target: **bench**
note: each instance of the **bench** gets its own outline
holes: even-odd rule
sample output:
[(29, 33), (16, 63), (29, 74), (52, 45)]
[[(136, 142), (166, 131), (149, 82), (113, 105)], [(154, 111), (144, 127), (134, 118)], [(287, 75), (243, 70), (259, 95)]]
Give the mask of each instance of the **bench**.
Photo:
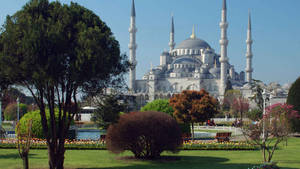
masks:
[(227, 142), (231, 139), (228, 138), (231, 137), (231, 132), (220, 132), (216, 133), (215, 139), (216, 138), (218, 142)]

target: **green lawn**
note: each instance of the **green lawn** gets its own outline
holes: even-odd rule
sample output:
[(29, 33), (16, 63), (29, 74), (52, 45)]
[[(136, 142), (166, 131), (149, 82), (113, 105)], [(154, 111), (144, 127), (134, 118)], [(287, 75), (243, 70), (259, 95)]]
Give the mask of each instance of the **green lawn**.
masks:
[[(182, 151), (174, 156), (180, 156), (182, 160), (174, 161), (162, 161), (158, 162), (148, 161), (126, 161), (117, 159), (118, 156), (112, 154), (107, 151), (101, 150), (67, 150), (65, 157), (65, 168), (110, 169), (246, 169), (256, 164), (259, 164), (262, 159), (261, 151)], [(273, 161), (277, 161), (279, 166), (285, 169), (300, 169), (300, 138), (290, 138), (287, 147), (281, 144), (279, 150), (276, 151)], [(21, 168), (22, 162), (18, 156), (16, 149), (0, 149), (0, 169), (10, 169)], [(30, 150), (30, 168), (47, 168), (47, 150)], [(123, 156), (132, 155), (128, 152), (121, 155)], [(165, 153), (164, 155), (173, 155)]]

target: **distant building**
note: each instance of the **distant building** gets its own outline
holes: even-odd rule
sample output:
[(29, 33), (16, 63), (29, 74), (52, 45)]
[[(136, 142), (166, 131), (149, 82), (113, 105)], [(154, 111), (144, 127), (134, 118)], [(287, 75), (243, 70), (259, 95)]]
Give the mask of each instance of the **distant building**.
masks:
[(87, 122), (91, 121), (92, 116), (94, 112), (97, 108), (95, 107), (85, 106), (87, 107), (82, 107), (79, 113), (77, 115), (76, 113), (75, 119), (76, 121)]

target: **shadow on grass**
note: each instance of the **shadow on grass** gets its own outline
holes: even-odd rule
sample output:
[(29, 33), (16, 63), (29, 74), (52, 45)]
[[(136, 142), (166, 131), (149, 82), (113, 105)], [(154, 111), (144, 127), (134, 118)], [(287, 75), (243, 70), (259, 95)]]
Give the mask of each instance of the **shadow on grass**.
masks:
[[(180, 156), (179, 155), (180, 159), (176, 161), (160, 161), (162, 160), (154, 161), (147, 161), (147, 164), (136, 164), (134, 163), (140, 160), (124, 160), (129, 166), (104, 167), (98, 167), (92, 168), (94, 167), (84, 168), (77, 168), (80, 169), (246, 169), (251, 168), (255, 165), (259, 165), (258, 164), (236, 163), (226, 163), (229, 159), (225, 158), (215, 157), (209, 157), (189, 156)], [(295, 168), (284, 168), (287, 169), (297, 169)], [(146, 160), (141, 160), (141, 162), (142, 162)]]
[[(16, 159), (20, 158), (19, 154), (17, 153), (9, 153), (11, 154), (0, 155), (0, 159)], [(33, 158), (31, 157), (35, 158), (36, 154), (30, 154), (29, 152), (29, 158)]]

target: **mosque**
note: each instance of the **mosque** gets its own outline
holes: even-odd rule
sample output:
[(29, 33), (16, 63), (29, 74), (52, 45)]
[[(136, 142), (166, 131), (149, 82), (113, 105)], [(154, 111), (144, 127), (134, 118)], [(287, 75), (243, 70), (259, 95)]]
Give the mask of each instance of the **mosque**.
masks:
[(143, 105), (149, 101), (161, 98), (169, 98), (175, 93), (179, 93), (183, 90), (199, 90), (203, 88), (216, 98), (222, 99), (227, 85), (230, 82), (233, 88), (241, 90), (244, 95), (252, 95), (249, 87), (252, 80), (252, 74), (253, 70), (252, 65), (252, 48), (251, 23), (250, 12), (249, 14), (248, 23), (247, 38), (246, 42), (247, 48), (245, 60), (246, 64), (245, 73), (244, 71), (236, 72), (233, 65), (230, 64), (227, 54), (227, 47), (228, 43), (227, 34), (227, 29), (228, 25), (227, 18), (227, 13), (226, 0), (223, 0), (220, 25), (221, 35), (219, 43), (220, 45), (220, 54), (216, 53), (214, 49), (204, 40), (197, 37), (194, 32), (194, 26), (191, 36), (177, 45), (174, 40), (175, 30), (173, 16), (171, 19), (171, 23), (169, 47), (169, 51), (162, 52), (160, 56), (160, 65), (153, 67), (144, 75), (142, 79), (136, 79), (136, 71), (135, 67), (137, 66), (136, 55), (137, 46), (136, 41), (136, 35), (137, 31), (136, 24), (136, 16), (134, 0), (132, 2), (129, 33), (130, 33), (129, 54), (130, 61), (133, 65), (129, 73), (129, 91), (130, 95), (134, 96), (136, 103)]

